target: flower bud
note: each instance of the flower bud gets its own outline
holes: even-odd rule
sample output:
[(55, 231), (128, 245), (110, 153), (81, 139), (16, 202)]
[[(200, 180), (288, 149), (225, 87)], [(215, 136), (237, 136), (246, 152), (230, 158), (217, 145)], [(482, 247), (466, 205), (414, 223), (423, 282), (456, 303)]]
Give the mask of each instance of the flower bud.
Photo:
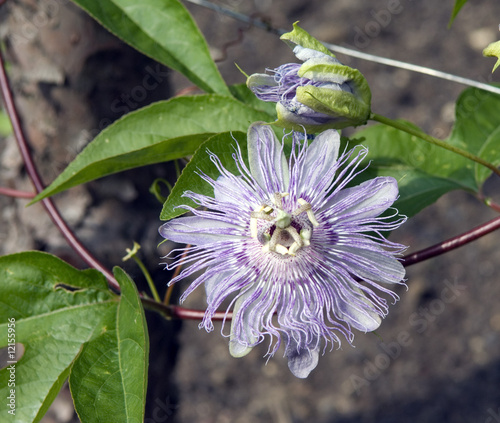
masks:
[(365, 124), (370, 114), (371, 93), (367, 81), (359, 71), (341, 64), (327, 48), (294, 23), (294, 30), (280, 37), (291, 47), (297, 58), (304, 62), (302, 65), (294, 63), (285, 64), (271, 71), (271, 74), (253, 74), (247, 80), (247, 85), (260, 100), (276, 102), (278, 119), (274, 124), (288, 129), (320, 132), (330, 128), (338, 129)]

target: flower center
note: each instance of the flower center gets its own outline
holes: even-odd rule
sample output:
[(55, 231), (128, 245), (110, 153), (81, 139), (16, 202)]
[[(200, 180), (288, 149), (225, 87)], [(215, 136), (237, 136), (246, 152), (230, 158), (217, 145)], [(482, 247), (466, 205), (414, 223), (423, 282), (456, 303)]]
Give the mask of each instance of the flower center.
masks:
[(284, 210), (283, 203), (283, 199), (289, 195), (288, 193), (275, 193), (273, 197), (272, 206), (266, 205), (262, 205), (251, 213), (250, 226), (251, 236), (259, 241), (262, 245), (263, 251), (270, 251), (278, 253), (282, 255), (290, 255), (294, 256), (301, 248), (309, 246), (313, 228), (319, 225), (312, 211), (311, 205), (301, 198), (297, 200), (299, 207), (290, 213)]

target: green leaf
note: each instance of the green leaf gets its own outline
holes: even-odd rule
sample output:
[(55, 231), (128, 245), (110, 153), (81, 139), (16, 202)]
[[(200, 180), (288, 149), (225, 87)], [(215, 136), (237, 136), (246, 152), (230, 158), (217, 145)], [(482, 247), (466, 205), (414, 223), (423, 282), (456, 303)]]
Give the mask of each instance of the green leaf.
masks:
[(194, 155), (183, 171), (163, 207), (160, 217), (161, 220), (168, 220), (188, 212), (184, 208), (175, 208), (182, 205), (197, 207), (197, 205), (191, 200), (182, 196), (185, 191), (191, 191), (201, 194), (213, 197), (213, 190), (212, 186), (201, 178), (199, 173), (203, 173), (216, 180), (220, 176), (220, 172), (210, 158), (207, 150), (216, 155), (221, 161), (226, 169), (230, 172), (236, 174), (240, 174), (232, 156), (235, 152), (236, 144), (236, 140), (239, 145), (242, 152), (246, 152), (247, 144), (246, 137), (246, 133), (238, 132), (226, 133), (228, 132), (215, 135), (207, 140)]
[(98, 337), (85, 344), (79, 357), (73, 366), (70, 378), (70, 385), (77, 412), (82, 422), (122, 423), (120, 422), (143, 422), (146, 396), (149, 342), (144, 312), (135, 285), (121, 268), (114, 268), (114, 274), (121, 287), (121, 295), (116, 318), (116, 326), (110, 327)]
[[(462, 148), (497, 166), (500, 166), (500, 95), (474, 88), (468, 88), (462, 92), (457, 102), (456, 109), (456, 121), (451, 135), (449, 141)], [(467, 167), (473, 166), (473, 171), (472, 175), (478, 188), (480, 188), (486, 179), (492, 174), (491, 170), (480, 165), (470, 162)]]
[(365, 140), (361, 144), (369, 148), (369, 153), (366, 160), (372, 160), (369, 169), (361, 174), (363, 179), (367, 179), (377, 176), (393, 176), (398, 182), (400, 196), (395, 205), (401, 213), (411, 217), (435, 201), (443, 194), (454, 189), (464, 189), (472, 191), (477, 189), (473, 176), (473, 163), (447, 150), (437, 147), (397, 129), (381, 125), (377, 125), (356, 133), (357, 138), (364, 136)]
[[(15, 342), (24, 345), (24, 356), (12, 366), (15, 370), (15, 398), (16, 410), (15, 417), (11, 421), (23, 423), (40, 420), (64, 382), (75, 359), (78, 355), (83, 344), (100, 335), (116, 319), (117, 297), (108, 290), (104, 276), (96, 271), (78, 271), (56, 257), (40, 252), (27, 252), (0, 257), (0, 322), (7, 322), (0, 325), (0, 348), (8, 343), (7, 335), (9, 322), (15, 321)], [(0, 394), (4, 399), (11, 393), (8, 384), (10, 373), (8, 368), (0, 370)], [(1, 401), (0, 406), (0, 415), (7, 415), (7, 401)]]
[(493, 68), (492, 73), (495, 71), (500, 64), (500, 41), (498, 41), (488, 45), (483, 51), (483, 56), (488, 57), (497, 57), (497, 60), (498, 59)]
[(72, 0), (86, 11), (111, 32), (141, 52), (163, 64), (181, 73), (203, 90), (229, 96), (229, 91), (216, 66), (211, 57), (205, 40), (189, 13), (178, 0), (143, 0), (139, 2), (135, 0)]
[(197, 149), (211, 134), (227, 131), (246, 131), (251, 122), (269, 119), (268, 114), (248, 106), (232, 98), (215, 95), (202, 95), (190, 97), (180, 97), (156, 103), (127, 115), (105, 129), (76, 157), (51, 185), (34, 198), (34, 202), (74, 186), (120, 171), (136, 167), (180, 158), (194, 153)]
[(463, 6), (467, 3), (467, 0), (455, 0), (455, 2), (453, 10), (451, 15), (450, 20), (448, 24), (448, 28), (450, 28), (454, 20)]

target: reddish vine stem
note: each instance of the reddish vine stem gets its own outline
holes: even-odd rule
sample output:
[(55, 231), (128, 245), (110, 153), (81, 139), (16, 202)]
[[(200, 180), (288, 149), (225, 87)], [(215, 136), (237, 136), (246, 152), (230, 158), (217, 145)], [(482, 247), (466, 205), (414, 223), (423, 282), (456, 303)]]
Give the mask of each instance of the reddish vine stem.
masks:
[(0, 187), (0, 195), (3, 195), (18, 198), (22, 198), (29, 199), (34, 198), (35, 194), (31, 192), (22, 191), (5, 187)]
[[(22, 156), (26, 170), (34, 186), (37, 193), (42, 191), (44, 187), (33, 160), (27, 142), (25, 138), (9, 84), (6, 72), (2, 53), (0, 51), (0, 86), (6, 110), (12, 124), (13, 132)], [(51, 199), (43, 199), (42, 203), (54, 223), (65, 238), (68, 243), (80, 256), (87, 264), (103, 273), (106, 277), (111, 287), (119, 291), (119, 285), (109, 270), (104, 267), (86, 248), (75, 235), (62, 217), (55, 205)]]
[[(168, 318), (172, 318), (190, 320), (202, 320), (205, 314), (204, 310), (187, 309), (183, 307), (172, 305), (168, 305), (152, 300), (154, 299), (142, 297), (141, 300), (145, 308), (158, 312)], [(219, 321), (226, 320), (230, 321), (232, 317), (232, 312), (228, 312), (226, 317), (226, 311), (214, 313), (212, 320)]]
[(492, 220), (474, 228), (469, 231), (429, 247), (403, 257), (403, 263), (405, 267), (418, 263), (460, 247), (494, 231), (500, 228), (500, 216)]

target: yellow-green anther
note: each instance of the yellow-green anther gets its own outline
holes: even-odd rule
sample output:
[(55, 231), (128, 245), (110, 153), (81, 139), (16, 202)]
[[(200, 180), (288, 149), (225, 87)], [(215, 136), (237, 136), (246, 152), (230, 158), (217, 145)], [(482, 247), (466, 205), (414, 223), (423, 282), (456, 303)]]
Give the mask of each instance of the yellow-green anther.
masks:
[(275, 251), (280, 254), (283, 255), (287, 255), (289, 252), (287, 248), (280, 244), (277, 244), (275, 247)]
[(312, 236), (312, 231), (313, 230), (304, 228), (300, 231), (300, 235), (302, 239), (305, 246), (311, 245), (310, 244), (310, 240)]
[(301, 245), (300, 245), (296, 242), (295, 242), (289, 247), (288, 252), (288, 254), (294, 256), (295, 256), (295, 253), (300, 249)]
[(316, 227), (320, 225), (319, 224), (318, 221), (317, 221), (309, 203), (308, 203), (304, 200), (301, 198), (300, 197), (297, 201), (302, 207), (307, 206), (305, 211), (306, 211), (308, 218), (313, 225), (314, 226)]

